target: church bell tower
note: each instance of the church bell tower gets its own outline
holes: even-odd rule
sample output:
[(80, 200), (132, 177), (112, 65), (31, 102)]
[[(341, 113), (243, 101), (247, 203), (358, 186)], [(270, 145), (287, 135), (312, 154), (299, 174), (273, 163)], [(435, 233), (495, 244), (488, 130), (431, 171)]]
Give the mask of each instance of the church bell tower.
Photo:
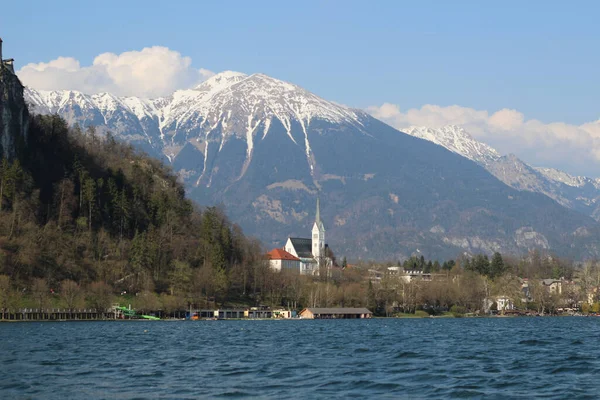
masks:
[(324, 253), (325, 249), (325, 229), (323, 224), (320, 218), (320, 200), (317, 196), (316, 210), (315, 221), (313, 225), (312, 232), (312, 253), (314, 258), (319, 260), (326, 255)]

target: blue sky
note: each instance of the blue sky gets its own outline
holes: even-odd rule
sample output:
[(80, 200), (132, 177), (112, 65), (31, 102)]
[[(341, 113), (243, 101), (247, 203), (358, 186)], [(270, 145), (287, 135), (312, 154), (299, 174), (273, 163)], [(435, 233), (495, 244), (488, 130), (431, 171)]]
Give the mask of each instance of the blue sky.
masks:
[[(80, 1), (10, 1), (3, 4), (0, 16), (0, 35), (4, 40), (4, 56), (16, 58), (17, 69), (28, 63), (48, 62), (60, 56), (77, 58), (82, 66), (91, 64), (97, 55), (108, 52), (117, 54), (160, 45), (191, 58), (193, 67), (213, 71), (234, 70), (248, 73), (261, 72), (299, 85), (327, 99), (355, 107), (364, 108), (390, 103), (402, 110), (417, 109), (428, 103), (444, 107), (454, 105), (493, 113), (504, 108), (516, 110), (527, 120), (534, 119), (545, 123), (560, 122), (577, 126), (600, 119), (598, 67), (600, 63), (600, 1), (516, 1), (491, 2), (473, 1), (312, 1), (296, 2), (274, 1), (218, 1), (213, 2), (183, 1), (169, 3), (164, 1), (111, 1), (93, 2)], [(502, 147), (502, 140), (491, 138), (492, 144)]]

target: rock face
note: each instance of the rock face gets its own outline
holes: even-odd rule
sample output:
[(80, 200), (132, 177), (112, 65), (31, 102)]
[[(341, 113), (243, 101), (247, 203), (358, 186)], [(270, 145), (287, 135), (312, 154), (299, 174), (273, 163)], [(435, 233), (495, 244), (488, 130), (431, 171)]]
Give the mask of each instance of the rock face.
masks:
[(17, 76), (12, 73), (8, 68), (0, 63), (0, 150), (3, 158), (13, 159), (18, 156), (26, 146), (29, 116), (28, 111), (23, 95), (23, 87)]
[[(268, 246), (282, 246), (287, 235), (304, 236), (310, 232), (317, 192), (321, 199), (321, 216), (328, 233), (329, 245), (338, 254), (356, 258), (396, 259), (418, 252), (432, 258), (456, 257), (459, 253), (496, 252), (521, 253), (540, 246), (577, 259), (600, 255), (600, 224), (588, 217), (563, 207), (544, 195), (516, 190), (504, 184), (475, 162), (428, 141), (401, 133), (364, 112), (329, 102), (295, 85), (260, 74), (249, 75), (227, 72), (215, 76), (194, 89), (177, 91), (171, 97), (156, 99), (118, 98), (108, 94), (88, 95), (70, 91), (49, 92), (27, 91), (27, 96), (37, 112), (57, 112), (73, 123), (98, 126), (154, 155), (168, 159), (186, 184), (190, 196), (202, 204), (224, 204), (228, 215), (249, 233), (257, 236)], [(472, 151), (492, 163), (501, 156), (485, 157), (486, 148), (473, 143)]]

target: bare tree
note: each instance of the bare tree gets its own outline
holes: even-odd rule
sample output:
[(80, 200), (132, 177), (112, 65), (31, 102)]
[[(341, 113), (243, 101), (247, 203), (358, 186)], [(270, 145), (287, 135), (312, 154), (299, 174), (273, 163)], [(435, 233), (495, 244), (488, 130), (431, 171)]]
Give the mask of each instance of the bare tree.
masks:
[(71, 280), (63, 280), (61, 284), (60, 294), (67, 308), (71, 310), (75, 309), (81, 301), (81, 289), (79, 285), (75, 282)]
[(0, 315), (0, 319), (4, 319), (6, 310), (9, 306), (10, 301), (11, 297), (11, 293), (10, 278), (6, 275), (0, 275), (0, 309), (2, 313)]
[(95, 309), (99, 312), (104, 311), (109, 308), (112, 302), (113, 293), (112, 292), (112, 288), (104, 282), (95, 282), (90, 284), (87, 290), (87, 301), (90, 307)]
[(49, 288), (46, 279), (40, 278), (35, 278), (32, 283), (31, 290), (32, 296), (34, 300), (40, 311), (44, 309), (47, 305), (49, 298)]

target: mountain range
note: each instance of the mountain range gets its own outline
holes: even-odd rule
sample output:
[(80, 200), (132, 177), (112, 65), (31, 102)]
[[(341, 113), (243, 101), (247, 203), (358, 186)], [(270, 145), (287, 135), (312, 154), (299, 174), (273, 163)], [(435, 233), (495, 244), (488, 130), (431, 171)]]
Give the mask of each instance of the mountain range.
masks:
[[(314, 219), (314, 205), (318, 194), (321, 198), (321, 216), (326, 226), (328, 241), (334, 252), (353, 258), (397, 259), (420, 253), (430, 258), (450, 258), (460, 254), (499, 251), (518, 254), (534, 248), (546, 249), (578, 259), (599, 256), (600, 224), (588, 215), (594, 215), (569, 187), (592, 189), (595, 181), (574, 187), (558, 180), (567, 178), (555, 172), (533, 169), (520, 161), (527, 175), (519, 175), (515, 157), (502, 157), (490, 147), (476, 141), (455, 126), (439, 132), (415, 129), (407, 134), (394, 129), (361, 110), (353, 109), (325, 100), (295, 85), (261, 74), (246, 75), (234, 72), (223, 72), (188, 90), (180, 90), (165, 98), (147, 99), (99, 94), (89, 95), (74, 91), (38, 91), (27, 88), (25, 96), (34, 113), (59, 113), (71, 124), (107, 131), (154, 156), (168, 160), (186, 185), (190, 197), (204, 205), (223, 204), (229, 216), (249, 233), (258, 237), (268, 246), (281, 246), (288, 235), (306, 236)], [(591, 191), (588, 200), (595, 205)], [(532, 190), (538, 183), (543, 190)]]
[(471, 160), (479, 164), (500, 180), (515, 189), (541, 193), (553, 199), (565, 207), (576, 210), (590, 216), (600, 222), (600, 178), (595, 179), (581, 176), (573, 176), (565, 172), (550, 168), (534, 167), (521, 160), (513, 154), (502, 156), (493, 148), (475, 139), (461, 127), (454, 125), (450, 125), (437, 129), (413, 126), (403, 130), (407, 134), (430, 141)]

